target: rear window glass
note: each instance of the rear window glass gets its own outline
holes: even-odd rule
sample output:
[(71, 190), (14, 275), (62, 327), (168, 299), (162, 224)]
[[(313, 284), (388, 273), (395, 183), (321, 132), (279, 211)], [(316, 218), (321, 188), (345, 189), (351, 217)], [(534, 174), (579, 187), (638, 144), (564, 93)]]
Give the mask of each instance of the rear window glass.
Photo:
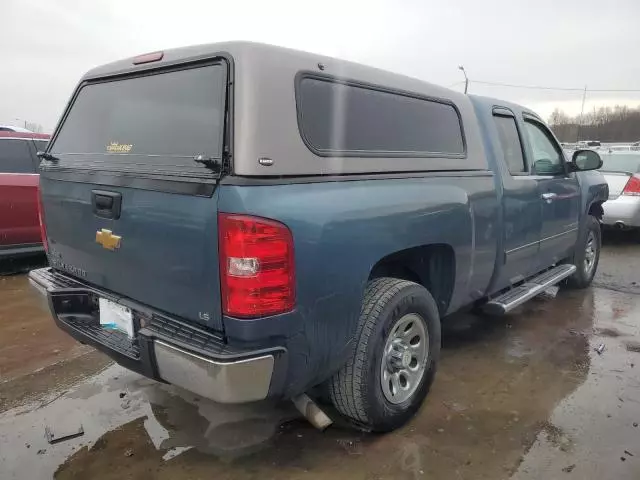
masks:
[(617, 172), (636, 173), (640, 172), (640, 154), (634, 154), (621, 153), (617, 154), (602, 154), (600, 155), (603, 161), (603, 165), (600, 170), (602, 171)]
[(327, 155), (343, 153), (357, 155), (362, 152), (364, 156), (372, 153), (391, 156), (415, 156), (445, 154), (460, 156), (464, 154), (464, 144), (461, 123), (456, 109), (451, 105), (435, 101), (325, 80), (306, 77), (300, 81), (298, 96), (298, 106), (301, 132), (312, 150), (321, 155)]
[(210, 65), (201, 67), (86, 85), (79, 92), (50, 150), (55, 155), (60, 157), (60, 166), (105, 170), (128, 171), (144, 173), (190, 175), (198, 176), (212, 172), (193, 160), (195, 156), (220, 159), (222, 151), (226, 73), (224, 65)]
[(32, 160), (31, 153), (29, 149), (28, 140), (10, 139), (0, 139), (0, 173), (35, 173), (35, 168)]

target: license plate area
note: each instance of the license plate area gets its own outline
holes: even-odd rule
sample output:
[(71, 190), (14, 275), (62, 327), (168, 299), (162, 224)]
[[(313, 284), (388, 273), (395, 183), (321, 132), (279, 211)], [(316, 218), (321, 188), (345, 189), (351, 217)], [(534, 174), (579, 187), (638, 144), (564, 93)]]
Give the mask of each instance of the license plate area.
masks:
[(99, 322), (102, 328), (110, 330), (116, 330), (126, 334), (130, 339), (134, 339), (134, 333), (133, 314), (130, 308), (123, 306), (105, 298), (98, 298), (99, 314)]
[[(137, 338), (130, 338), (126, 326), (119, 328), (108, 327), (101, 324), (100, 319), (100, 294), (78, 289), (74, 291), (51, 292), (50, 297), (57, 320), (92, 340), (133, 360), (140, 360), (140, 350)], [(133, 310), (131, 316), (134, 333), (136, 336), (143, 318), (138, 311)], [(113, 305), (122, 306), (114, 301), (110, 301), (111, 305), (106, 308)]]

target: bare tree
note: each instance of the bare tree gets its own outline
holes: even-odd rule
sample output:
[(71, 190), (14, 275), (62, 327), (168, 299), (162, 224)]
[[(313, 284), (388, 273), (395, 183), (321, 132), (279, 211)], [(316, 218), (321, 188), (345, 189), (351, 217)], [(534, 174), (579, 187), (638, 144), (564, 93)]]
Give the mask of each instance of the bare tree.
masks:
[(37, 133), (41, 133), (43, 132), (43, 128), (41, 124), (33, 122), (25, 122), (25, 127), (33, 132)]
[(628, 142), (640, 140), (640, 108), (631, 108), (625, 105), (617, 105), (613, 107), (601, 107), (585, 113), (581, 121), (580, 116), (569, 116), (561, 110), (556, 108), (549, 118), (549, 124), (556, 135), (562, 142), (573, 142), (577, 140), (590, 139), (608, 142)]

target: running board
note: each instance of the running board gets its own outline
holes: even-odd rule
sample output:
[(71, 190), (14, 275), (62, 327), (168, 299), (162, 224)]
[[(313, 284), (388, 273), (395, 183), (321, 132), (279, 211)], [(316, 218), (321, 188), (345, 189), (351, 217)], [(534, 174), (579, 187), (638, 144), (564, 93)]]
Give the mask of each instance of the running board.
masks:
[(532, 278), (525, 283), (512, 289), (488, 302), (483, 308), (486, 313), (497, 315), (502, 315), (507, 313), (534, 297), (542, 293), (549, 287), (554, 285), (573, 274), (577, 270), (575, 265), (562, 264), (546, 271)]

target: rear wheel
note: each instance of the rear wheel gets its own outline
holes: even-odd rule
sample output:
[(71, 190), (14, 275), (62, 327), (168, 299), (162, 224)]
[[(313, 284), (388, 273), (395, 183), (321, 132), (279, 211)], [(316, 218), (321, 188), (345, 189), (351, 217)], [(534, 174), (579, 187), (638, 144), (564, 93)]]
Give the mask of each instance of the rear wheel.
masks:
[(411, 418), (420, 407), (434, 379), (440, 352), (440, 321), (435, 301), (425, 288), (413, 282), (392, 278), (379, 278), (370, 282), (366, 289), (356, 334), (353, 354), (344, 366), (329, 382), (329, 390), (332, 402), (338, 411), (365, 429), (383, 432), (398, 428)]
[(596, 218), (592, 216), (588, 216), (586, 228), (576, 245), (576, 250), (573, 258), (573, 262), (577, 269), (572, 276), (567, 279), (566, 285), (571, 288), (580, 289), (586, 288), (591, 284), (596, 272), (599, 260), (601, 245), (601, 228), (600, 224)]

